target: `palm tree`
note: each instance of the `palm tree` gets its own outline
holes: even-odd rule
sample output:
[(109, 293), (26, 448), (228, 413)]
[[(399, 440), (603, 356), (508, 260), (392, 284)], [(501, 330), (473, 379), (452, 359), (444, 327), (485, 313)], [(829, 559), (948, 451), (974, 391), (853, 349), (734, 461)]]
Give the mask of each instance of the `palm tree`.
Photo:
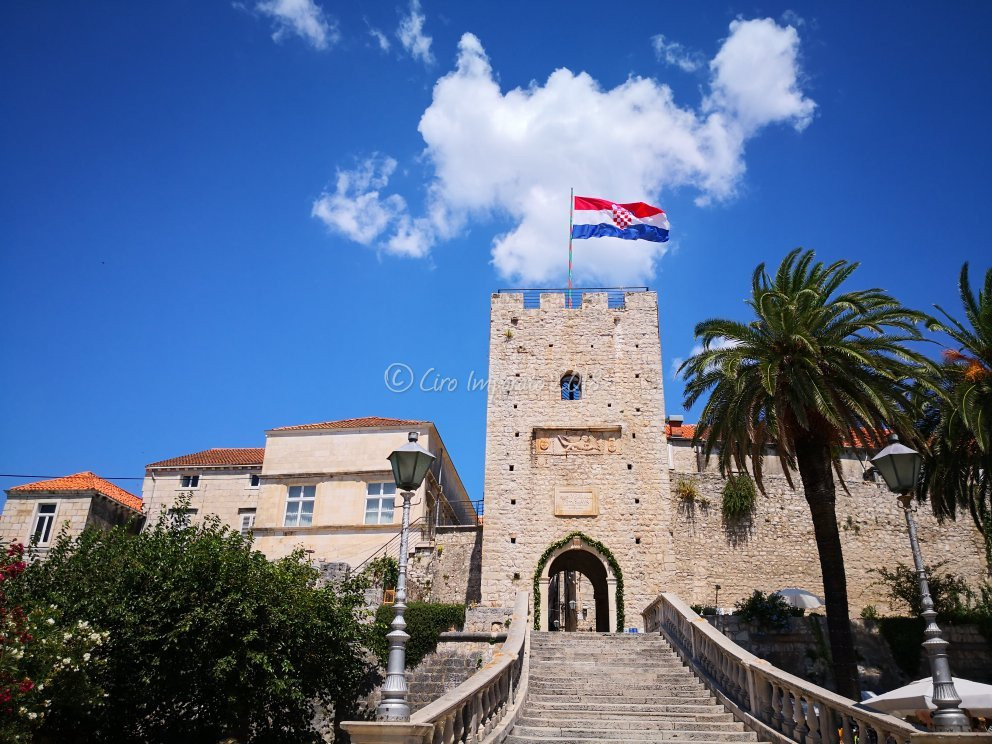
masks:
[(987, 270), (983, 289), (976, 296), (971, 287), (966, 262), (960, 273), (959, 290), (967, 324), (958, 321), (940, 306), (936, 306), (946, 320), (930, 319), (930, 328), (945, 332), (959, 348), (944, 351), (944, 363), (939, 367), (941, 396), (931, 395), (924, 419), (926, 442), (920, 492), (929, 496), (938, 517), (954, 517), (958, 509), (967, 510), (984, 538), (987, 564), (992, 571), (992, 269)]
[(813, 262), (814, 252), (797, 249), (787, 255), (773, 278), (761, 263), (753, 274), (750, 306), (755, 318), (747, 323), (721, 319), (703, 320), (694, 331), (704, 350), (685, 361), (679, 369), (686, 379), (685, 404), (687, 408), (709, 392), (695, 435), (707, 457), (716, 453), (722, 474), (751, 469), (762, 493), (762, 452), (774, 446), (791, 487), (793, 470), (798, 470), (811, 514), (823, 581), (834, 676), (838, 692), (859, 700), (859, 685), (848, 610), (846, 577), (835, 509), (835, 484), (832, 468), (840, 472), (836, 454), (853, 433), (871, 443), (881, 443), (880, 433), (891, 428), (912, 438), (911, 393), (919, 369), (933, 366), (923, 355), (907, 348), (905, 343), (922, 339), (917, 326), (927, 316), (907, 309), (880, 289), (840, 292), (841, 286), (859, 265), (840, 260), (828, 266)]

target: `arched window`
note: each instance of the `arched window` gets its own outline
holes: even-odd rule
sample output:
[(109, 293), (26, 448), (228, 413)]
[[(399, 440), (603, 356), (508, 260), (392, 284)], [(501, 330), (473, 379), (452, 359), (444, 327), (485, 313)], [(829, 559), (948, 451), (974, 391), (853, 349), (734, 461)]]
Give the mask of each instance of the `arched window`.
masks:
[(567, 372), (561, 379), (561, 396), (562, 400), (577, 400), (581, 399), (581, 378), (577, 373), (571, 372)]

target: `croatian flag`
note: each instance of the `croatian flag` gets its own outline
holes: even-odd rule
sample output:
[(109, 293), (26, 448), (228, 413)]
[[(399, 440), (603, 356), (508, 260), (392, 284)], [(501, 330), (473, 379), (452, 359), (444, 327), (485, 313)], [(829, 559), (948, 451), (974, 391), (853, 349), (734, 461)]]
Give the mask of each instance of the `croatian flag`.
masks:
[(603, 199), (575, 196), (574, 201), (574, 213), (571, 237), (576, 239), (599, 237), (614, 237), (632, 240), (647, 240), (657, 242), (667, 242), (669, 238), (669, 224), (665, 211), (642, 202), (622, 204)]

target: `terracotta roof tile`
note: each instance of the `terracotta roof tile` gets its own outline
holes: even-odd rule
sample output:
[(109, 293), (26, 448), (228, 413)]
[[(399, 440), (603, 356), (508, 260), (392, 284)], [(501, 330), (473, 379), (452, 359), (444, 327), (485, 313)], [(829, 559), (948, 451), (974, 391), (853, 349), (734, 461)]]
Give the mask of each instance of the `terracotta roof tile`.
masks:
[(250, 466), (263, 464), (264, 448), (260, 447), (253, 448), (213, 448), (164, 460), (149, 464), (146, 468), (172, 467), (219, 466)]
[(272, 430), (275, 431), (306, 430), (338, 429), (377, 428), (408, 426), (421, 426), (430, 422), (377, 417), (361, 417), (342, 420), (300, 425), (279, 427)]
[(665, 430), (666, 437), (671, 438), (677, 438), (692, 439), (695, 433), (696, 426), (693, 424), (683, 424), (680, 426), (676, 426), (670, 423), (666, 423)]
[[(884, 445), (885, 437), (866, 430), (851, 432), (848, 439), (844, 441), (842, 446), (846, 448), (865, 450), (879, 449)], [(665, 430), (666, 437), (680, 439), (693, 439), (697, 426), (693, 424), (682, 424), (681, 427), (674, 426), (670, 423), (666, 423)]]
[(140, 512), (142, 508), (142, 500), (137, 496), (104, 479), (89, 471), (85, 471), (68, 476), (15, 486), (8, 492), (62, 492), (93, 491), (101, 494), (123, 505)]

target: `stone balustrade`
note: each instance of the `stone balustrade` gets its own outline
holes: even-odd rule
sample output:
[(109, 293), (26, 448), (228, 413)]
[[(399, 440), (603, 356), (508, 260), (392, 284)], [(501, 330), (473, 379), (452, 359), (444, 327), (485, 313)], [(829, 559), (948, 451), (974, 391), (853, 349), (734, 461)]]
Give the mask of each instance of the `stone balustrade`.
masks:
[(647, 632), (659, 632), (666, 637), (678, 653), (735, 715), (758, 733), (759, 738), (783, 744), (794, 742), (801, 744), (944, 744), (971, 742), (992, 743), (992, 734), (953, 733), (944, 734), (922, 731), (895, 717), (869, 710), (852, 701), (790, 674), (741, 648), (692, 611), (676, 594), (663, 593), (642, 612)]
[(349, 734), (353, 744), (454, 744), (462, 742), (487, 743), (495, 739), (512, 725), (526, 692), (526, 659), (530, 624), (528, 620), (529, 594), (520, 591), (516, 596), (512, 618), (506, 639), (491, 661), (463, 683), (415, 713), (409, 722), (363, 721), (344, 722), (342, 726)]

